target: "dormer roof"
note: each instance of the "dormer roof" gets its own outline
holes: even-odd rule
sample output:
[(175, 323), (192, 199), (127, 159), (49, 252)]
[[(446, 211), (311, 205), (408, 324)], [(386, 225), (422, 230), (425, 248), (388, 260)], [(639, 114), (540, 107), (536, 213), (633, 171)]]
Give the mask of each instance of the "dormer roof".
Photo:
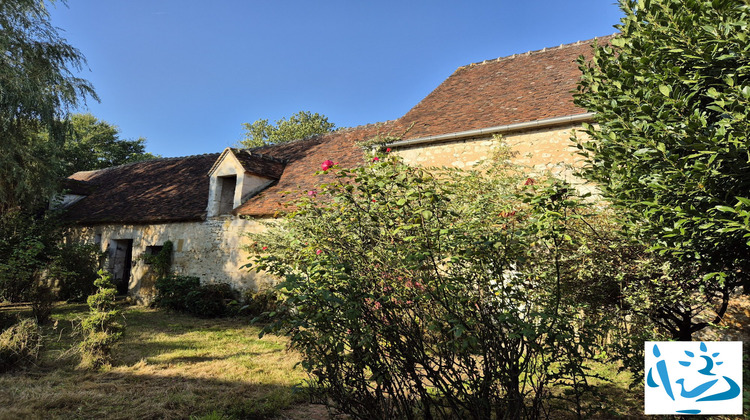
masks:
[(285, 161), (268, 155), (246, 149), (232, 148), (226, 148), (220, 155), (211, 168), (208, 173), (209, 177), (226, 157), (229, 153), (236, 159), (247, 173), (257, 176), (272, 179), (279, 179), (284, 170)]

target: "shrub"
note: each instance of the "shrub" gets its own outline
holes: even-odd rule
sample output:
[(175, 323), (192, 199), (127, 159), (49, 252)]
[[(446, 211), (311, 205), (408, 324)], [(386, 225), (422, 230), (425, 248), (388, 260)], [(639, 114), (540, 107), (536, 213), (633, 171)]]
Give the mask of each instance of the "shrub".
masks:
[(401, 164), (396, 158), (382, 155), (369, 166), (350, 170), (327, 166), (321, 172), (335, 172), (335, 181), (296, 203), (296, 209), (282, 224), (272, 225), (268, 232), (250, 236), (265, 247), (252, 266), (283, 277), (280, 288), (279, 318), (263, 331), (289, 333), (292, 346), (303, 354), (302, 366), (312, 375), (313, 384), (336, 409), (355, 418), (536, 418), (542, 416), (549, 388), (561, 384), (570, 385), (578, 397), (586, 388), (587, 374), (582, 363), (594, 355), (603, 332), (595, 320), (580, 315), (588, 307), (576, 299), (576, 255), (586, 254), (594, 240), (584, 218), (586, 210), (571, 187), (557, 180), (525, 179), (503, 164), (476, 171), (443, 171), (435, 173)]
[(187, 312), (188, 310), (185, 299), (188, 294), (200, 287), (200, 279), (196, 277), (171, 275), (157, 279), (155, 285), (157, 292), (154, 302), (154, 306), (178, 311)]
[(44, 270), (48, 268), (60, 237), (60, 230), (53, 219), (48, 217), (37, 217), (12, 211), (0, 215), (0, 300), (15, 302), (27, 300), (34, 285), (40, 282)]
[(73, 301), (84, 301), (86, 297), (95, 292), (94, 282), (98, 277), (97, 272), (100, 267), (103, 255), (98, 245), (93, 244), (71, 243), (60, 246), (48, 272), (50, 278), (57, 281), (59, 299)]
[(24, 319), (0, 333), (0, 372), (4, 372), (13, 369), (19, 368), (33, 363), (37, 360), (41, 346), (41, 332), (36, 322), (32, 319)]
[(157, 294), (154, 302), (154, 306), (192, 314), (199, 317), (208, 318), (225, 316), (229, 314), (228, 306), (225, 301), (235, 299), (235, 294), (231, 286), (225, 283), (220, 283), (201, 285), (198, 277), (172, 275), (158, 279), (156, 285)]
[(82, 321), (81, 326), (83, 334), (83, 340), (79, 346), (82, 354), (81, 367), (92, 369), (99, 368), (109, 363), (112, 349), (115, 343), (121, 337), (123, 326), (116, 321), (121, 312), (117, 309), (116, 298), (116, 290), (111, 281), (111, 274), (101, 270), (95, 284), (98, 292), (88, 297), (87, 302), (90, 308), (90, 314)]
[(226, 316), (228, 309), (225, 301), (235, 298), (231, 286), (225, 283), (217, 283), (215, 284), (208, 284), (200, 286), (188, 293), (185, 297), (185, 303), (189, 313), (195, 316), (203, 318), (211, 318)]
[(32, 312), (38, 324), (41, 325), (46, 324), (49, 320), (55, 301), (55, 297), (50, 287), (43, 284), (38, 284), (33, 287), (29, 297), (31, 301)]
[(277, 294), (274, 289), (268, 288), (270, 289), (262, 289), (257, 291), (249, 290), (244, 293), (243, 300), (244, 304), (241, 309), (241, 314), (256, 317), (271, 317), (270, 314), (275, 312), (277, 308)]
[[(666, 254), (677, 264), (690, 268), (665, 268), (663, 284), (657, 286), (660, 299), (649, 315), (656, 323), (667, 324), (673, 339), (690, 342), (693, 334), (724, 317), (730, 297), (742, 288), (750, 294), (750, 172), (748, 168), (748, 134), (750, 130), (750, 73), (747, 28), (750, 23), (750, 9), (747, 1), (725, 0), (701, 1), (648, 0), (619, 0), (623, 17), (617, 28), (620, 33), (607, 43), (594, 47), (592, 59), (578, 58), (582, 75), (574, 102), (594, 115), (595, 124), (582, 124), (586, 137), (577, 143), (583, 158), (581, 176), (594, 184), (622, 217), (623, 225), (643, 246), (660, 254), (649, 259), (660, 260)], [(637, 300), (652, 296), (654, 282), (650, 280), (640, 284), (631, 284), (627, 293)], [(691, 271), (686, 282), (674, 281), (687, 271)], [(700, 310), (683, 298), (699, 301)], [(706, 323), (706, 314), (714, 314)]]

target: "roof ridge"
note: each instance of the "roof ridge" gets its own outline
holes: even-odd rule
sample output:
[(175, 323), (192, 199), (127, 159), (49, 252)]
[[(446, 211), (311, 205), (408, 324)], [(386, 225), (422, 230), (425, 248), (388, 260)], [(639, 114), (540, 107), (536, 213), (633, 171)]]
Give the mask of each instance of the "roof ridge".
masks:
[(132, 162), (130, 162), (114, 166), (104, 168), (85, 171), (79, 171), (72, 174), (68, 177), (78, 174), (85, 174), (94, 173), (112, 170), (143, 163), (147, 162), (176, 160), (201, 157), (212, 155), (219, 155), (221, 152), (213, 152), (211, 153), (207, 153), (173, 157), (158, 157)]
[(522, 56), (526, 56), (535, 55), (554, 50), (558, 50), (593, 42), (597, 40), (610, 39), (619, 33), (613, 33), (613, 34), (595, 37), (587, 40), (579, 40), (574, 42), (551, 47), (546, 47), (541, 49), (533, 50), (502, 57), (476, 62), (461, 66), (457, 70), (457, 71), (462, 69), (485, 64), (506, 61)]

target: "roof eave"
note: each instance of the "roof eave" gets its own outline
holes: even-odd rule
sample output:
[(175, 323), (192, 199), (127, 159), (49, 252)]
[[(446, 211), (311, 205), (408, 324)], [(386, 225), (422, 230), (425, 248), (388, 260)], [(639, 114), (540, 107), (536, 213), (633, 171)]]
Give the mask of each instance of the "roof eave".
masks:
[(526, 130), (546, 128), (577, 123), (593, 121), (594, 113), (583, 113), (578, 114), (525, 122), (464, 131), (397, 141), (385, 144), (386, 147), (393, 148), (398, 148), (432, 144), (465, 139)]

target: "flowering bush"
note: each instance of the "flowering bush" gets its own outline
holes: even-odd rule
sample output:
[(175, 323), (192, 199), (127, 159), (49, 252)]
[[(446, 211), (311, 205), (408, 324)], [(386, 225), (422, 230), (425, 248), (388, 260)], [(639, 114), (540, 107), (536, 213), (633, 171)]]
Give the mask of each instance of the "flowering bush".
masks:
[(250, 266), (282, 277), (274, 321), (264, 331), (288, 333), (314, 383), (336, 409), (357, 418), (533, 418), (541, 415), (550, 383), (579, 385), (587, 377), (581, 363), (594, 352), (593, 339), (599, 331), (580, 316), (582, 308), (569, 292), (575, 292), (572, 256), (587, 240), (579, 202), (566, 184), (541, 178), (530, 181), (502, 163), (479, 171), (442, 170), (433, 172), (404, 165), (393, 154), (382, 154), (365, 167), (336, 170), (335, 181), (320, 188), (317, 195), (331, 198), (322, 201), (306, 195), (284, 222), (251, 237), (263, 247)]

